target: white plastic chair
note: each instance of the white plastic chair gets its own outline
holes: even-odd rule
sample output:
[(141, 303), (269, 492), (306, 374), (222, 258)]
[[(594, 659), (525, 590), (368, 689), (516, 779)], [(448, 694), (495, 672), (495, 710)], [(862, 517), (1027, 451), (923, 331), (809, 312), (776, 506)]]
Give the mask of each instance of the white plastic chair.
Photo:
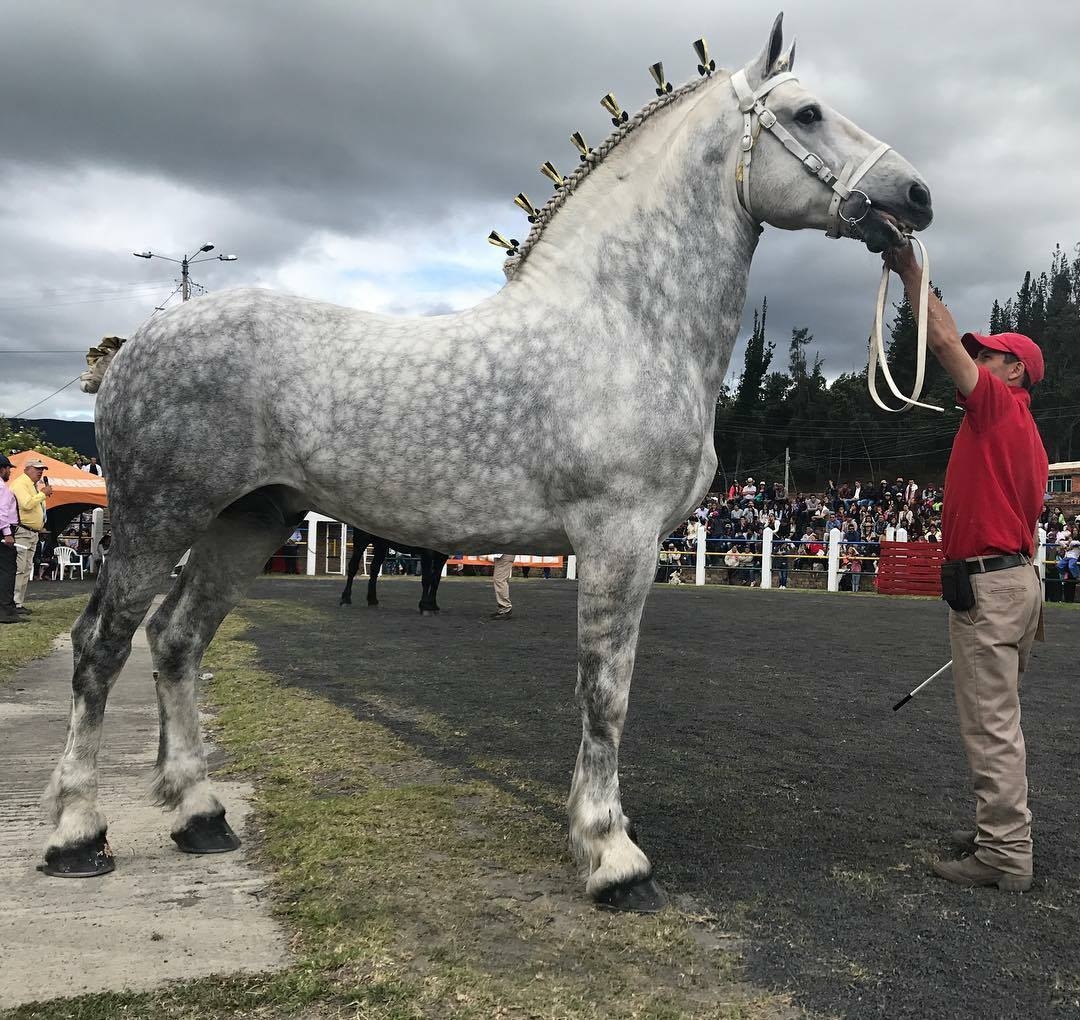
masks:
[(58, 580), (64, 580), (65, 569), (69, 572), (69, 578), (73, 577), (74, 571), (78, 570), (80, 579), (84, 579), (85, 563), (84, 558), (69, 547), (61, 544), (55, 548), (54, 555), (58, 563)]

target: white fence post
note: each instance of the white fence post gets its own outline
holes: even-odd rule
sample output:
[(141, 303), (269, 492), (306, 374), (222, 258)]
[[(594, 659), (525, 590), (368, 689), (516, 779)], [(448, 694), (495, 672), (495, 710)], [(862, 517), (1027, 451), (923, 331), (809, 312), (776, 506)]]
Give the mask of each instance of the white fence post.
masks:
[(1044, 602), (1046, 597), (1046, 555), (1047, 531), (1041, 527), (1037, 527), (1035, 535), (1035, 562), (1038, 572), (1042, 589), (1042, 595)]
[(577, 564), (575, 555), (569, 555), (566, 562), (566, 580), (577, 580)]
[(100, 569), (102, 559), (101, 550), (101, 541), (104, 535), (104, 510), (98, 506), (92, 511), (91, 520), (91, 572), (96, 574)]
[(700, 586), (705, 585), (706, 571), (706, 544), (707, 530), (704, 524), (699, 524), (696, 540), (695, 585)]
[(834, 528), (829, 531), (827, 591), (834, 592), (839, 592), (839, 566), (841, 533), (838, 528)]
[(321, 518), (313, 512), (309, 512), (305, 518), (308, 525), (307, 540), (305, 574), (312, 576), (316, 574), (316, 554), (317, 522)]
[(764, 589), (771, 588), (772, 562), (772, 548), (774, 532), (771, 528), (766, 527), (763, 531), (762, 539), (760, 588)]

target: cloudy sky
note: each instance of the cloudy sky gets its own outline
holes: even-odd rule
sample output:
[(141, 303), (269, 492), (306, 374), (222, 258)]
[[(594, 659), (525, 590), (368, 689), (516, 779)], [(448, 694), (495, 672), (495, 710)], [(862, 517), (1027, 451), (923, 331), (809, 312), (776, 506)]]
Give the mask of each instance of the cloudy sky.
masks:
[[(647, 66), (659, 58), (676, 84), (696, 75), (690, 41), (705, 34), (720, 66), (740, 66), (763, 46), (775, 11), (762, 3), (546, 0), (542, 5), (491, 0), (333, 0), (158, 3), (0, 0), (0, 414), (45, 417), (91, 418), (94, 400), (73, 386), (48, 396), (82, 371), (84, 350), (105, 334), (130, 335), (176, 288), (178, 266), (131, 257), (144, 249), (179, 258), (207, 241), (239, 260), (196, 265), (191, 278), (209, 290), (256, 284), (380, 312), (421, 314), (473, 305), (502, 285), (501, 254), (484, 240), (491, 227), (522, 237), (527, 227), (510, 200), (522, 188), (539, 203), (551, 190), (536, 168), (545, 158), (568, 170), (577, 161), (567, 137), (575, 129), (598, 141), (610, 128), (597, 99), (610, 89), (633, 111), (653, 97)], [(1080, 7), (1054, 0), (866, 4), (845, 0), (788, 0), (784, 31), (798, 36), (797, 69), (806, 87), (908, 156), (932, 185), (937, 220), (925, 235), (937, 281), (962, 325), (984, 329), (992, 299), (1010, 295), (1026, 269), (1044, 269), (1052, 246), (1080, 242), (1080, 204), (1077, 200)], [(792, 325), (809, 326), (831, 375), (854, 367), (863, 355), (879, 262), (856, 243), (768, 230), (755, 258), (748, 309), (768, 294), (770, 335), (783, 353)]]

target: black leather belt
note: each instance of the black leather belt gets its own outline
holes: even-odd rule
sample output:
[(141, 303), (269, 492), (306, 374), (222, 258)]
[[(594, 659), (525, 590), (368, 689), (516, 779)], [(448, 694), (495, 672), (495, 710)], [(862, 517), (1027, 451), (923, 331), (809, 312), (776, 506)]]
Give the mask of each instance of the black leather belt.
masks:
[(991, 572), (1031, 564), (1031, 558), (1024, 554), (1009, 554), (974, 558), (963, 560), (968, 574)]

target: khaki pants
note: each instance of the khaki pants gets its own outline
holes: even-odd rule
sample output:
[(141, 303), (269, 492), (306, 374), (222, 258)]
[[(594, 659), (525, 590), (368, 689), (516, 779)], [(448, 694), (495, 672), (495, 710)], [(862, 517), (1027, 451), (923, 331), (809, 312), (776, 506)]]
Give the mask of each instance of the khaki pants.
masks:
[(38, 532), (20, 526), (15, 529), (15, 541), (17, 548), (16, 578), (14, 600), (17, 607), (25, 604), (27, 588), (32, 575), (34, 554), (40, 537)]
[(1042, 593), (1038, 575), (1033, 566), (1027, 565), (970, 576), (977, 604), (969, 611), (950, 611), (949, 622), (956, 699), (961, 735), (973, 781), (976, 799), (977, 859), (1010, 874), (1031, 875), (1032, 868), (1031, 816), (1027, 806), (1026, 748), (1020, 723), (1019, 678), (1026, 667), (1040, 616)]
[(512, 574), (515, 558), (515, 554), (506, 554), (493, 562), (493, 581), (496, 600), (499, 610), (504, 612), (512, 609), (509, 591), (509, 580)]

